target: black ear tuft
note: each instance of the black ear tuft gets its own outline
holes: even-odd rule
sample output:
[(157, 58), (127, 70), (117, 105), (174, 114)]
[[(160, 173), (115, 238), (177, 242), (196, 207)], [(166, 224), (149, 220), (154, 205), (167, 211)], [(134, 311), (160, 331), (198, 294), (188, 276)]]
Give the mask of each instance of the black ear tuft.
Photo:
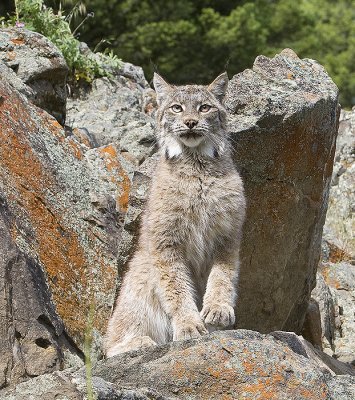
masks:
[(170, 85), (158, 74), (154, 72), (153, 82), (154, 88), (156, 92), (157, 96), (157, 101), (158, 105), (160, 105), (162, 98), (165, 97), (168, 92), (172, 89)]
[(208, 86), (208, 90), (213, 94), (220, 100), (218, 101), (222, 101), (225, 94), (228, 86), (229, 80), (228, 76), (226, 72), (225, 72), (220, 75)]

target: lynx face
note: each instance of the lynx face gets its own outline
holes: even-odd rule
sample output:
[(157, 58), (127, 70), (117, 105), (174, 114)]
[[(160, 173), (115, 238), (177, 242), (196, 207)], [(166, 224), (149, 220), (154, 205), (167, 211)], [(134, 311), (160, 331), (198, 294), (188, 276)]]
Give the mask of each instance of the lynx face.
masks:
[(188, 85), (184, 86), (172, 86), (165, 82), (159, 75), (155, 74), (154, 81), (154, 85), (157, 92), (157, 98), (159, 106), (158, 115), (158, 124), (161, 146), (166, 148), (167, 156), (172, 157), (180, 154), (187, 148), (191, 151), (198, 151), (212, 157), (222, 151), (227, 140), (225, 134), (226, 112), (221, 102), (228, 84), (228, 78), (226, 74), (222, 74), (209, 86)]

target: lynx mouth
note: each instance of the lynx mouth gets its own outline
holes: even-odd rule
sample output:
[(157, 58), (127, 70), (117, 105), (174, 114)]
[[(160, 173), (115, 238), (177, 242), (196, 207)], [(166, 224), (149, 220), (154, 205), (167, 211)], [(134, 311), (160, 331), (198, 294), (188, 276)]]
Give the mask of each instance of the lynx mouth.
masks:
[(197, 139), (202, 137), (202, 134), (198, 132), (194, 131), (191, 132), (189, 131), (186, 132), (180, 135), (180, 138), (187, 139)]
[(180, 135), (179, 140), (186, 146), (192, 148), (196, 147), (204, 140), (204, 136), (201, 133), (192, 131), (193, 132), (188, 131)]

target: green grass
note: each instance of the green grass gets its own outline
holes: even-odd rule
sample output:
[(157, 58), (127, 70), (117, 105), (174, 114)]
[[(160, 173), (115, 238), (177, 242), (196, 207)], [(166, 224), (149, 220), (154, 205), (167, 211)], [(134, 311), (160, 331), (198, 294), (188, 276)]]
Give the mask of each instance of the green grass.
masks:
[[(80, 42), (76, 37), (78, 30), (84, 21), (92, 16), (88, 14), (77, 28), (72, 31), (70, 24), (72, 19), (75, 14), (86, 9), (74, 6), (73, 10), (66, 17), (60, 9), (56, 14), (51, 7), (47, 7), (42, 0), (14, 0), (16, 13), (10, 19), (6, 21), (6, 26), (20, 26), (24, 25), (25, 28), (39, 33), (47, 37), (62, 53), (69, 67), (70, 71), (69, 77), (71, 81), (75, 81), (84, 80), (90, 83), (94, 78), (106, 76), (111, 77), (113, 71), (121, 66), (121, 60), (111, 52), (107, 53), (100, 53), (82, 54), (80, 51)], [(80, 7), (83, 3), (78, 3)]]

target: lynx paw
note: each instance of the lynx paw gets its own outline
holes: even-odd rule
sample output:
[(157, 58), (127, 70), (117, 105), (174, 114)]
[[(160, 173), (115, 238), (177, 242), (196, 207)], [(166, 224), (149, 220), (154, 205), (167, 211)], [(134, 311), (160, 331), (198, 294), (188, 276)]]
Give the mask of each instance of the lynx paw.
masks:
[(208, 332), (200, 316), (198, 314), (191, 316), (185, 316), (184, 318), (176, 319), (173, 323), (173, 341), (179, 340), (183, 340), (200, 337), (201, 336), (208, 333)]
[(201, 316), (209, 330), (210, 331), (223, 329), (234, 326), (235, 320), (234, 308), (227, 304), (215, 304), (211, 305), (205, 305), (201, 312)]
[(134, 337), (130, 339), (119, 342), (108, 349), (106, 353), (106, 357), (109, 358), (122, 353), (134, 350), (137, 350), (141, 348), (157, 345), (158, 344), (152, 340), (149, 336), (143, 336), (139, 337)]

